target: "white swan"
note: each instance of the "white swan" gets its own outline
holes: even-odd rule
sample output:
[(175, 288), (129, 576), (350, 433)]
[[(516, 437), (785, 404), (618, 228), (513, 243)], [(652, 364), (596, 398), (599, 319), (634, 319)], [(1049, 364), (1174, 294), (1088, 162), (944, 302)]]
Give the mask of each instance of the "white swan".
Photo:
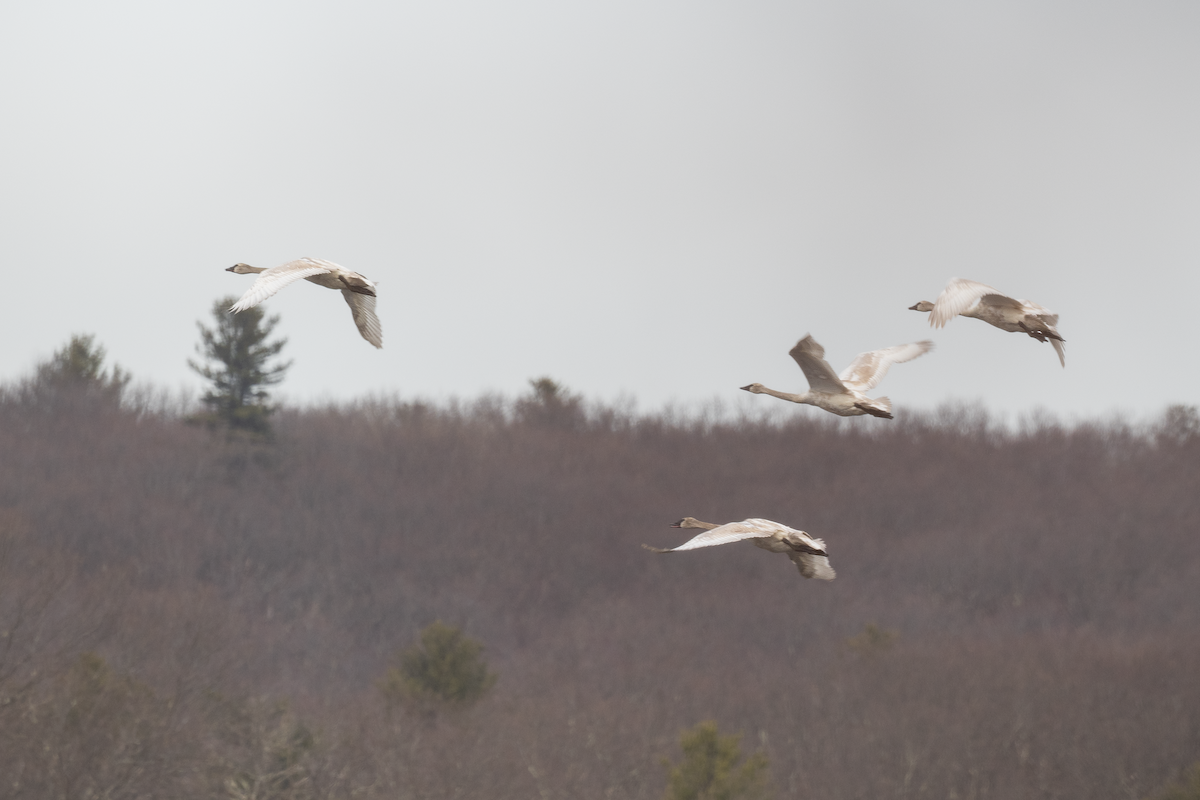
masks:
[(1058, 315), (1031, 301), (1015, 299), (1001, 294), (988, 285), (965, 279), (953, 278), (934, 302), (920, 301), (909, 309), (921, 312), (930, 312), (930, 326), (941, 328), (957, 315), (979, 319), (1005, 331), (1023, 333), (1044, 343), (1049, 340), (1059, 357), (1061, 365), (1065, 367), (1064, 340), (1057, 331)]
[(825, 543), (820, 539), (770, 520), (755, 518), (719, 525), (703, 522), (691, 517), (685, 517), (670, 527), (690, 529), (701, 529), (705, 531), (680, 546), (668, 549), (658, 548), (643, 544), (644, 548), (659, 553), (667, 553), (718, 545), (749, 539), (757, 547), (773, 552), (786, 553), (804, 577), (831, 581), (837, 576), (828, 560)]
[(824, 349), (809, 335), (805, 335), (789, 352), (805, 374), (811, 390), (800, 394), (791, 394), (770, 389), (756, 382), (739, 388), (752, 393), (766, 394), (796, 403), (813, 405), (841, 416), (871, 415), (892, 420), (891, 403), (887, 397), (869, 398), (864, 394), (879, 384), (892, 364), (909, 361), (929, 351), (934, 346), (931, 341), (916, 342), (859, 354), (839, 377), (824, 358)]
[(231, 312), (240, 312), (257, 305), (291, 283), (303, 279), (328, 288), (340, 290), (351, 310), (354, 321), (362, 337), (377, 348), (382, 348), (382, 329), (375, 312), (376, 298), (376, 284), (360, 274), (343, 268), (335, 263), (321, 259), (301, 258), (272, 268), (261, 268), (239, 263), (225, 270), (239, 274), (258, 274), (259, 276), (247, 292), (230, 308)]

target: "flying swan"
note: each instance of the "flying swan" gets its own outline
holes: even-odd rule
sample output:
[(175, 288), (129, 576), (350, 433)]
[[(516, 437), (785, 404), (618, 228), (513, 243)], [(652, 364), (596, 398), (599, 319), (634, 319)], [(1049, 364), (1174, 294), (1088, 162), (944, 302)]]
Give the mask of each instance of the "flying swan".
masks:
[(772, 552), (787, 553), (790, 559), (797, 567), (803, 577), (824, 580), (832, 580), (837, 576), (828, 560), (825, 543), (821, 539), (812, 537), (806, 533), (766, 519), (753, 518), (721, 525), (699, 521), (691, 517), (685, 517), (670, 527), (689, 529), (701, 529), (705, 531), (677, 547), (668, 549), (658, 548), (643, 544), (644, 548), (659, 553), (667, 553), (718, 545), (749, 539), (755, 546)]
[(382, 348), (382, 329), (375, 312), (376, 300), (376, 284), (358, 273), (345, 269), (330, 261), (305, 257), (268, 269), (239, 263), (225, 270), (239, 274), (258, 274), (258, 278), (250, 288), (229, 310), (236, 313), (254, 307), (286, 286), (301, 278), (327, 288), (340, 290), (351, 310), (354, 321), (362, 337), (377, 348)]
[(812, 405), (841, 416), (871, 415), (892, 420), (891, 403), (887, 397), (868, 398), (865, 393), (877, 386), (893, 363), (902, 363), (913, 359), (929, 351), (934, 346), (931, 341), (916, 342), (859, 354), (839, 377), (824, 358), (824, 349), (809, 335), (805, 335), (789, 352), (804, 373), (810, 387), (809, 391), (799, 394), (791, 394), (770, 389), (757, 382), (740, 388), (754, 394), (766, 394), (796, 403)]
[(1057, 331), (1058, 315), (1031, 301), (1015, 299), (1001, 294), (988, 285), (965, 279), (953, 278), (939, 295), (935, 302), (921, 301), (910, 307), (911, 311), (930, 312), (930, 326), (941, 328), (957, 315), (979, 319), (1005, 331), (1023, 333), (1044, 343), (1049, 340), (1059, 357), (1061, 365), (1065, 367), (1064, 340)]

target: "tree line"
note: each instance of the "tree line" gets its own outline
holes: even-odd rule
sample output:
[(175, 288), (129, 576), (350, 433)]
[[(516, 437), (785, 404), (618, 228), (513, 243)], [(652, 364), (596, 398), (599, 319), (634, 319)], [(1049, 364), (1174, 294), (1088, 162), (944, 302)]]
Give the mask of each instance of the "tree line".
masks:
[[(951, 406), (873, 426), (798, 411), (758, 417), (641, 414), (589, 402), (548, 378), (533, 381), (527, 394), (439, 404), (394, 397), (269, 413), (269, 435), (231, 436), (196, 415), (137, 404), (127, 378), (91, 340), (71, 343), (27, 377), (0, 388), (0, 746), (0, 796), (219, 797), (678, 797), (775, 795), (790, 797), (1146, 797), (1186, 788), (1200, 751), (1200, 640), (1200, 540), (1200, 424), (1195, 407), (1173, 407), (1146, 427), (1113, 420), (1065, 425), (1043, 414), (1003, 427), (979, 407)], [(680, 543), (669, 524), (685, 514), (719, 522), (763, 515), (825, 538), (839, 579), (826, 585), (801, 580), (789, 563), (746, 545), (659, 557), (639, 547)]]

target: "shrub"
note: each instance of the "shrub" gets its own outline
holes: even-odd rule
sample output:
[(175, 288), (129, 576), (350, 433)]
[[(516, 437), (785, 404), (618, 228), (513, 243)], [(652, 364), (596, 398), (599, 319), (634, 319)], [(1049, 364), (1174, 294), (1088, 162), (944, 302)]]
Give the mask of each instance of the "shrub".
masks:
[(1163, 788), (1160, 792), (1150, 796), (1149, 800), (1200, 800), (1200, 762), (1195, 762), (1180, 782), (1172, 783)]
[(395, 666), (389, 670), (380, 687), (390, 706), (399, 703), (415, 704), (429, 710), (439, 707), (466, 707), (480, 700), (494, 685), (497, 675), (488, 671), (486, 662), (482, 657), (483, 645), (465, 636), (461, 629), (436, 621), (421, 632), (419, 643), (398, 654)]
[(846, 647), (860, 656), (869, 658), (877, 656), (891, 649), (899, 636), (897, 632), (885, 629), (873, 622), (865, 623), (863, 630), (858, 635), (848, 638), (845, 642)]
[(673, 766), (664, 758), (664, 765), (669, 771), (669, 785), (664, 800), (734, 800), (762, 798), (769, 796), (766, 773), (768, 761), (764, 753), (756, 753), (743, 761), (738, 735), (720, 736), (715, 721), (706, 721), (681, 734), (680, 741), (684, 756), (679, 765)]

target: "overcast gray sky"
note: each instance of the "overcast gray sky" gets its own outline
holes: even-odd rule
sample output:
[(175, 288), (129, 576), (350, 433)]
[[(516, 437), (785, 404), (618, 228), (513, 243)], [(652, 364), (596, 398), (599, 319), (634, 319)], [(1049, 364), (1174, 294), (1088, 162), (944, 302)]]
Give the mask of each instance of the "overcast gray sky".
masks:
[[(252, 279), (222, 271), (237, 261), (269, 267), (305, 255), (333, 260), (378, 281), (385, 348), (379, 352), (360, 339), (340, 296), (309, 283), (295, 284), (268, 301), (295, 364), (280, 391), (291, 402), (351, 399), (371, 393), (431, 398), (523, 392), (529, 378), (547, 374), (594, 399), (636, 398), (642, 410), (672, 402), (779, 403), (737, 391), (752, 380), (793, 392), (806, 385), (786, 351), (811, 331), (839, 371), (857, 352), (929, 337), (938, 345), (932, 354), (894, 369), (879, 389), (902, 410), (973, 399), (1010, 416), (1041, 406), (1065, 417), (1158, 413), (1167, 403), (1200, 403), (1195, 311), (1200, 253), (1200, 4), (1181, 2), (581, 2), (115, 2), (9, 2), (0, 7), (0, 235), (6, 289), (0, 319), (0, 381), (26, 374), (76, 332), (93, 333), (136, 378), (171, 388), (202, 383), (185, 365), (216, 297), (244, 292)], [(969, 277), (1058, 311), (1069, 360), (1062, 370), (1050, 346), (964, 318), (934, 332), (910, 304), (935, 297), (951, 276)]]

